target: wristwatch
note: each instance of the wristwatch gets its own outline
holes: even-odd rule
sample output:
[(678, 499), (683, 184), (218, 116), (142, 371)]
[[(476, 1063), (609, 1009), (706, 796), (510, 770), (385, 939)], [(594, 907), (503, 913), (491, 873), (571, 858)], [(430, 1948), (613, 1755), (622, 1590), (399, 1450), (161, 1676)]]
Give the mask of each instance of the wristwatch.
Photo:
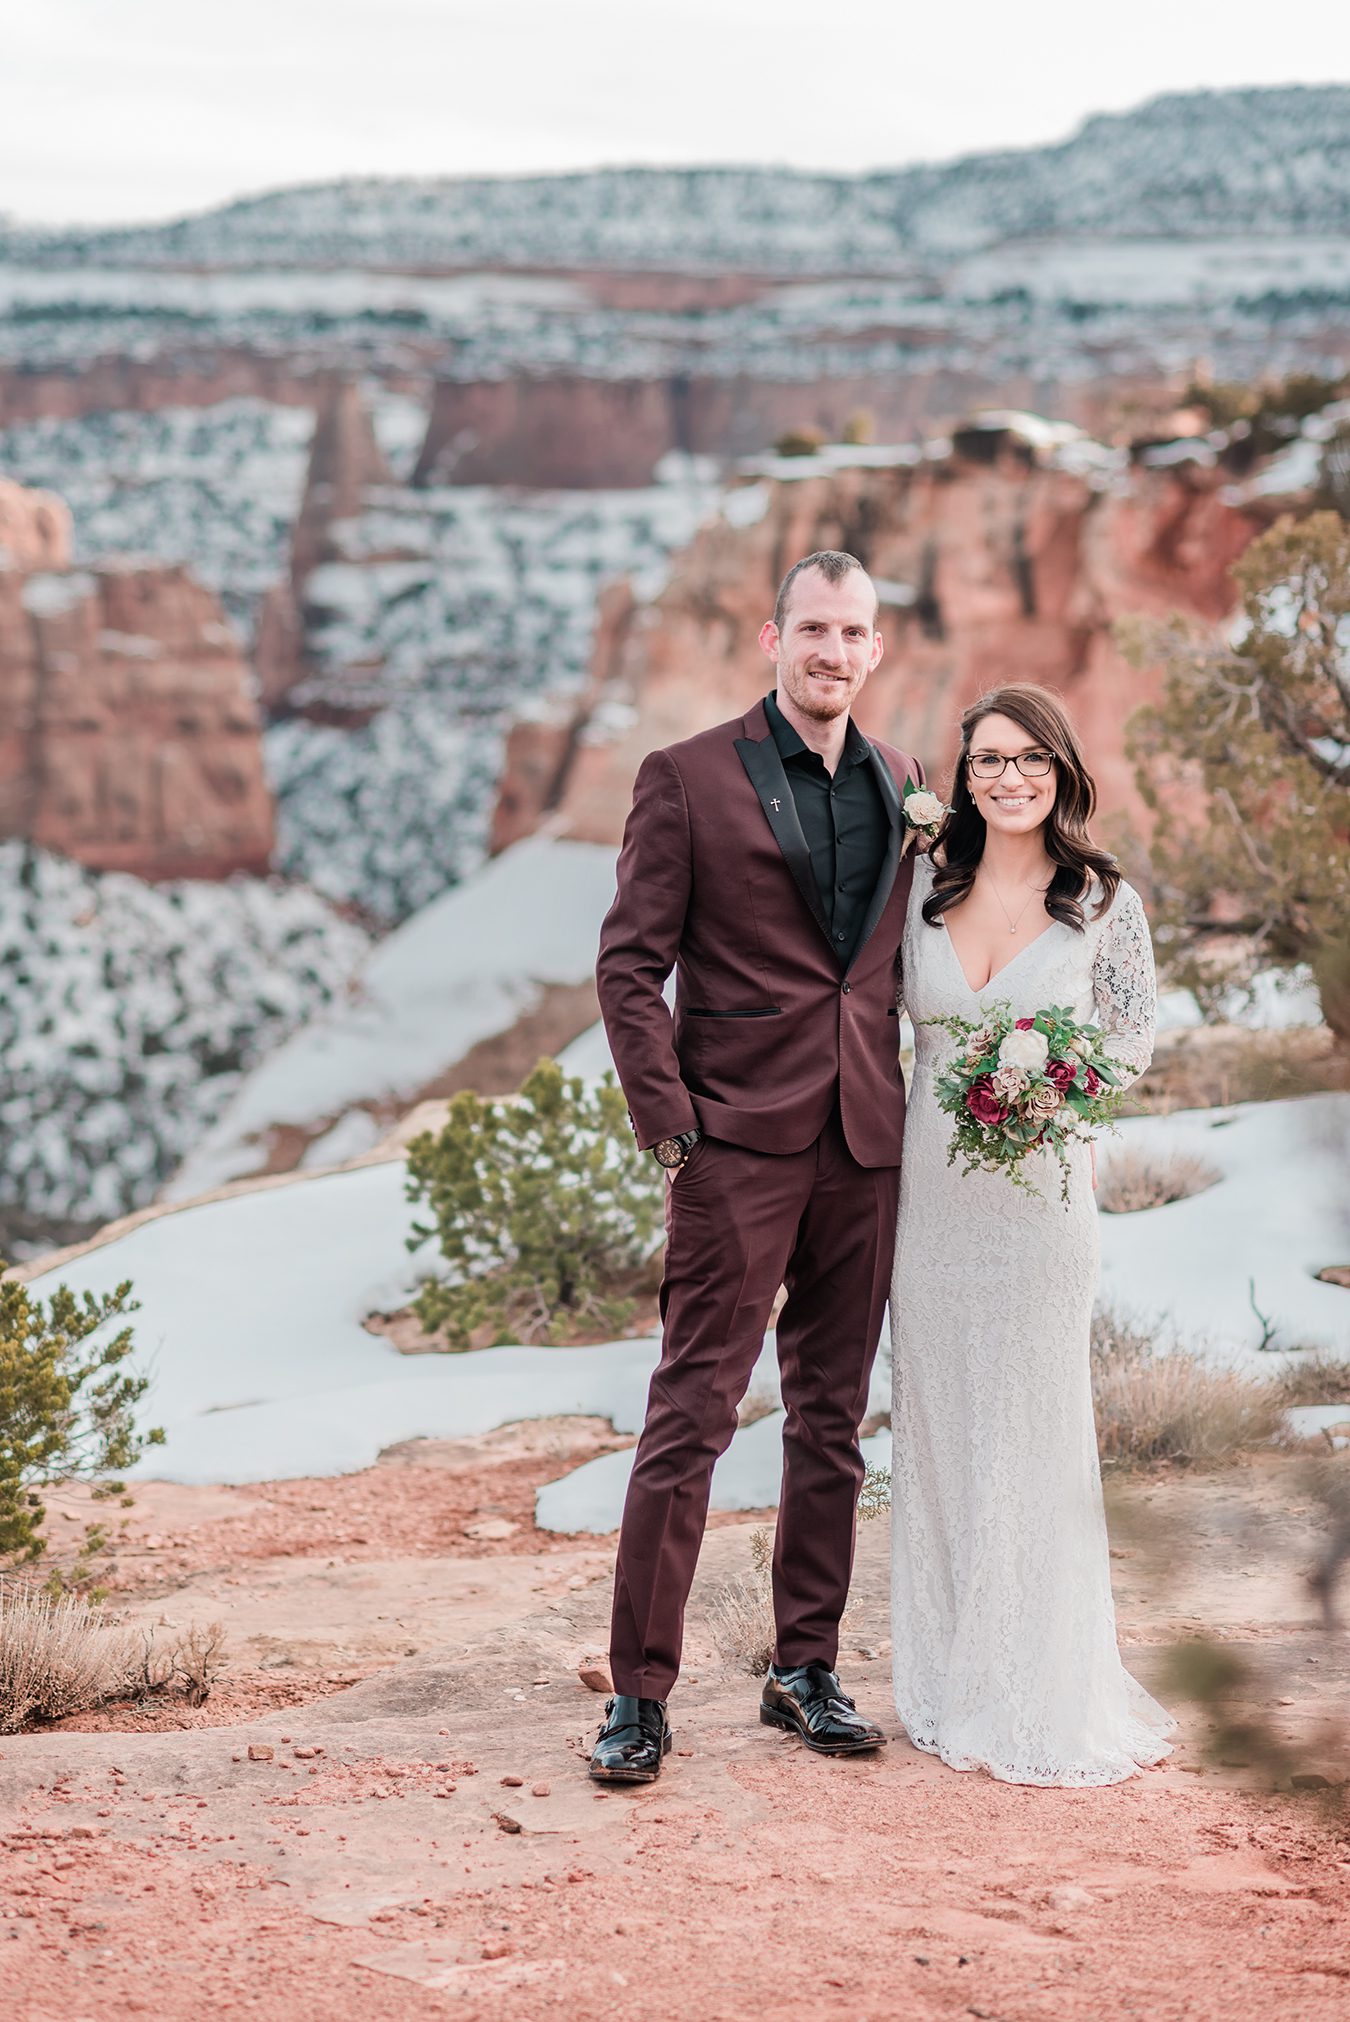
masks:
[(651, 1147), (652, 1154), (660, 1165), (667, 1169), (676, 1169), (683, 1165), (695, 1144), (700, 1140), (702, 1133), (700, 1129), (695, 1129), (660, 1140)]

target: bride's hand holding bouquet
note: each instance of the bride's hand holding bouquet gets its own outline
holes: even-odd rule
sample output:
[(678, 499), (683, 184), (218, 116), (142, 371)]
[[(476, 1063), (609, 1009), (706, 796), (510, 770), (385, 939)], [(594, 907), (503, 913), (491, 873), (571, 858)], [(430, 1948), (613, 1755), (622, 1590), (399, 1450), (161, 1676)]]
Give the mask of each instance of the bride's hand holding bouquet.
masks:
[(956, 1043), (955, 1053), (934, 1086), (938, 1106), (955, 1119), (947, 1163), (964, 1158), (963, 1175), (977, 1170), (1005, 1174), (1015, 1186), (1038, 1192), (1022, 1166), (1030, 1153), (1043, 1148), (1051, 1151), (1061, 1166), (1061, 1198), (1069, 1200), (1069, 1145), (1113, 1121), (1122, 1095), (1116, 1068), (1104, 1051), (1101, 1027), (1078, 1023), (1061, 1006), (1039, 1010), (1034, 1017), (1015, 1018), (1007, 1002), (999, 1002), (978, 1021), (954, 1016), (927, 1021), (945, 1027)]

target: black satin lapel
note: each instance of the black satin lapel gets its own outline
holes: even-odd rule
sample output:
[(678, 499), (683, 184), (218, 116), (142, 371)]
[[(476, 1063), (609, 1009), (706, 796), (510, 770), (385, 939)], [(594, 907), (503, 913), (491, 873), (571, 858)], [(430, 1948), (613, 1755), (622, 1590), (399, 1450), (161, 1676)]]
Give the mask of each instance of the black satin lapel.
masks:
[(814, 875), (809, 852), (778, 748), (771, 734), (761, 741), (745, 738), (735, 740), (735, 748), (755, 790), (786, 863), (803, 898), (825, 937), (830, 940), (830, 930)]
[(850, 966), (855, 963), (878, 924), (891, 895), (901, 859), (905, 826), (901, 806), (900, 794), (889, 767), (873, 746), (870, 761), (886, 812), (888, 825), (887, 845), (875, 887), (864, 918)]

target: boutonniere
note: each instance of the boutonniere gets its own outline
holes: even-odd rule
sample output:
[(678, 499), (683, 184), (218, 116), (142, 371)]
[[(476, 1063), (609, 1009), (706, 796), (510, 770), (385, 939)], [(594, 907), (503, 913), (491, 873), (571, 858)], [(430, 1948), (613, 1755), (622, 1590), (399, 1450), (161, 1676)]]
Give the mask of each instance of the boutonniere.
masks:
[(920, 838), (930, 847), (950, 810), (934, 792), (918, 786), (913, 780), (906, 780), (902, 799), (902, 816), (908, 832), (906, 842), (913, 842)]

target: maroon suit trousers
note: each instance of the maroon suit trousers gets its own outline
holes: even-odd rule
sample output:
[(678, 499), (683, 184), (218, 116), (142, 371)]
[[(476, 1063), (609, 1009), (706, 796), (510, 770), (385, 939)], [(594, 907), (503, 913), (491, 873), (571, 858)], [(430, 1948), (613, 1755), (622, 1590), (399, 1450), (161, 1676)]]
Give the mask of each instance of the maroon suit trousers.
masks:
[(616, 1691), (664, 1700), (678, 1675), (686, 1604), (703, 1535), (714, 1463), (730, 1442), (780, 1283), (789, 1295), (776, 1329), (784, 1407), (784, 1466), (773, 1565), (776, 1660), (781, 1664), (836, 1663), (838, 1630), (852, 1575), (857, 1499), (865, 1469), (857, 1442), (890, 1281), (900, 1169), (860, 1166), (848, 1149), (837, 1108), (816, 1141), (798, 1153), (769, 1155), (716, 1139), (702, 1139), (668, 1190), (666, 1273), (661, 1292), (663, 1343), (627, 1493), (617, 1558), (610, 1653)]

